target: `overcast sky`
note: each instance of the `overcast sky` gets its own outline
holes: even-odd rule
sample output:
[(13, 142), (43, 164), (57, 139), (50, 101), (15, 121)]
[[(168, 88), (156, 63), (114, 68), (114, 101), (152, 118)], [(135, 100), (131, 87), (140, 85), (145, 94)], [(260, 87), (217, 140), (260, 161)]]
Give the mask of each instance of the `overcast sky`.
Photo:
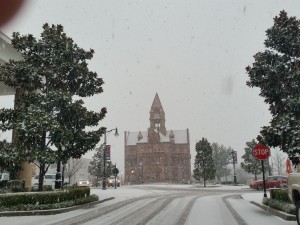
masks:
[[(265, 31), (273, 25), (273, 19), (283, 9), (287, 11), (288, 15), (300, 18), (300, 0), (283, 1), (269, 0), (226, 0), (134, 0), (106, 0), (74, 0), (70, 1), (54, 0), (49, 1), (29, 0), (15, 19), (0, 29), (10, 37), (14, 31), (39, 37), (44, 23), (63, 25), (66, 33), (81, 47), (87, 50), (91, 48), (95, 50), (95, 56), (89, 63), (89, 67), (105, 80), (104, 93), (85, 100), (87, 107), (98, 112), (102, 107), (107, 107), (108, 113), (101, 125), (111, 129), (118, 127), (120, 136), (116, 138), (110, 133), (107, 138), (107, 142), (112, 145), (112, 160), (123, 172), (124, 162), (124, 131), (146, 131), (150, 125), (149, 120), (149, 112), (156, 92), (158, 93), (166, 115), (166, 128), (176, 130), (189, 129), (193, 165), (195, 152), (195, 143), (203, 137), (207, 138), (209, 142), (216, 142), (237, 150), (239, 158), (244, 152), (245, 142), (249, 141), (257, 136), (261, 127), (268, 124), (270, 117), (268, 107), (258, 95), (260, 90), (249, 88), (246, 84), (247, 76), (244, 68), (254, 62), (253, 56), (256, 52), (264, 50)], [(13, 96), (0, 97), (1, 107), (13, 107)], [(92, 158), (93, 152), (89, 152), (86, 157)], [(2, 139), (8, 135), (1, 133)]]

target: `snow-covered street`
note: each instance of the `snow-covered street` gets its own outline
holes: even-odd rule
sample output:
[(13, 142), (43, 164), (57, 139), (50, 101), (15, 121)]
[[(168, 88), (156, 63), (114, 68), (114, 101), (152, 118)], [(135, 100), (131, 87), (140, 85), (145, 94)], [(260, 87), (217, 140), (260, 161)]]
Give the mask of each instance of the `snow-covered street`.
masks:
[(249, 202), (252, 201), (261, 203), (264, 193), (251, 190), (246, 186), (230, 186), (210, 187), (204, 188), (199, 186), (187, 185), (174, 185), (162, 184), (157, 185), (123, 186), (117, 189), (111, 188), (104, 190), (97, 188), (92, 188), (91, 193), (98, 195), (101, 200), (113, 197), (115, 198), (104, 202), (90, 208), (84, 208), (65, 213), (53, 215), (43, 216), (1, 217), (0, 224), (7, 225), (68, 224), (84, 224), (86, 225), (103, 224), (107, 225), (112, 224), (146, 224), (153, 225), (161, 224), (165, 225), (182, 224), (192, 225), (196, 224), (211, 225), (256, 225), (260, 224), (285, 225), (295, 225), (296, 221), (286, 221), (276, 216), (270, 214)]

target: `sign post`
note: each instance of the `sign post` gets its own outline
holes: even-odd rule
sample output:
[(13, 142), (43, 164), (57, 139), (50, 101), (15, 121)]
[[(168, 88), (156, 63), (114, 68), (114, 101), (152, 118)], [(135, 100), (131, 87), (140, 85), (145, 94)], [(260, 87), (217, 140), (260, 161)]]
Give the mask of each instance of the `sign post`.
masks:
[(265, 180), (264, 165), (264, 160), (268, 159), (270, 156), (270, 149), (268, 147), (261, 144), (257, 144), (254, 148), (252, 152), (253, 157), (258, 160), (261, 160), (262, 165), (263, 179), (264, 193), (264, 197), (267, 197), (266, 190)]

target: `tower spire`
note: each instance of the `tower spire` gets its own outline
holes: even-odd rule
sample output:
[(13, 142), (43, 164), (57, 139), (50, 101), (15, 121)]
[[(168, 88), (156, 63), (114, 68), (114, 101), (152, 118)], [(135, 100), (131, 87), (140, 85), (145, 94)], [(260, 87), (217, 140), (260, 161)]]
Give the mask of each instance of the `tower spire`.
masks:
[(149, 131), (154, 131), (162, 133), (164, 135), (166, 135), (165, 119), (165, 115), (161, 102), (157, 93), (156, 92), (150, 111), (150, 119), (149, 117), (150, 122), (150, 126)]

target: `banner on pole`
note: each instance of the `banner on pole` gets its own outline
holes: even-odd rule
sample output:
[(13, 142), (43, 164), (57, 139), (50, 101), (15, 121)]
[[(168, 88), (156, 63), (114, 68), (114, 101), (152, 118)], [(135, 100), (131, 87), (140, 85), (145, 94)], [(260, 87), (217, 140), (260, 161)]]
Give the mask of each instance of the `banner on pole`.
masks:
[(106, 145), (105, 150), (105, 160), (110, 160), (110, 149), (111, 145)]

